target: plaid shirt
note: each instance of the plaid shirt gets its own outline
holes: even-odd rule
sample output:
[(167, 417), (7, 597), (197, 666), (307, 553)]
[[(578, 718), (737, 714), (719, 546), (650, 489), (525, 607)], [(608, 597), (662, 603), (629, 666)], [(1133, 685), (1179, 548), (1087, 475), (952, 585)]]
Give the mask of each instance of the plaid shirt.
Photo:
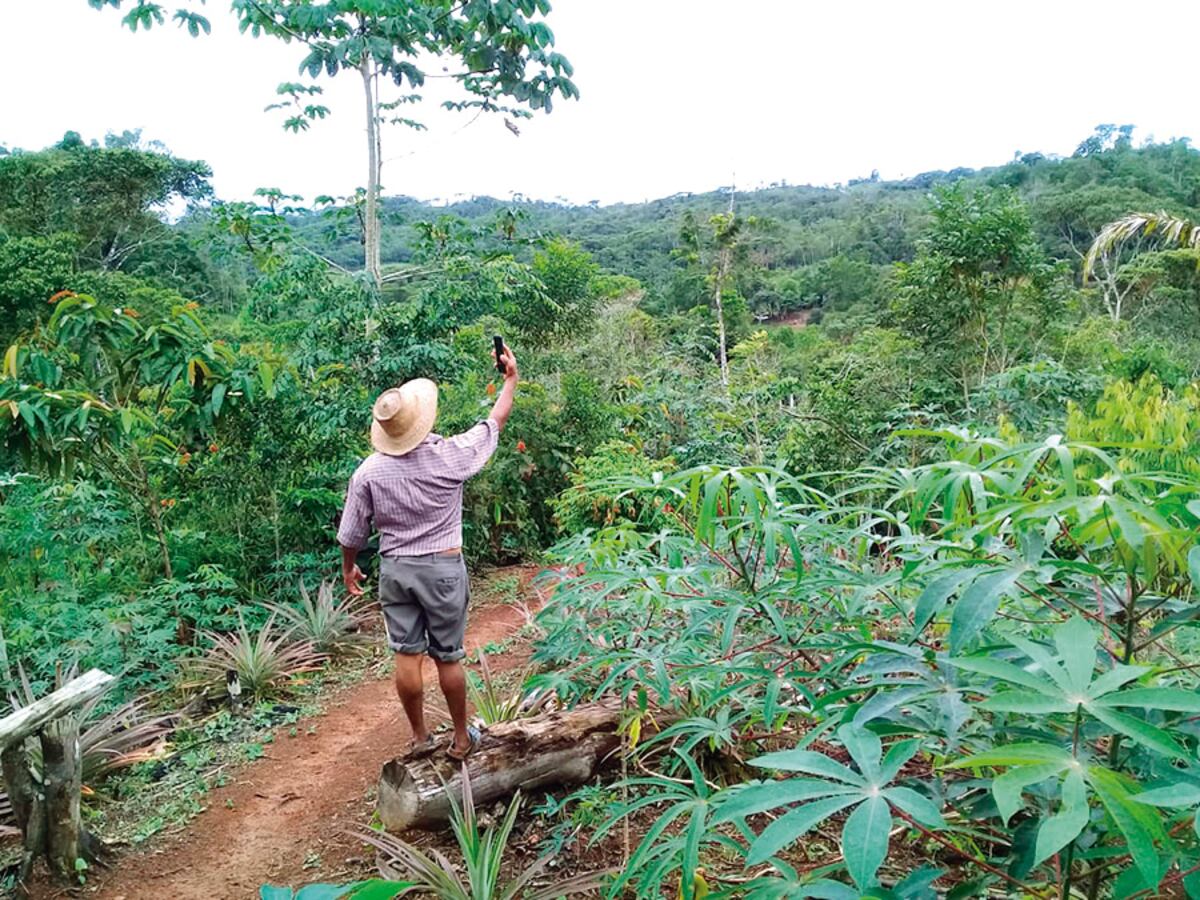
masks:
[(387, 557), (423, 555), (462, 547), (462, 499), (464, 482), (481, 470), (498, 446), (499, 425), (491, 418), (461, 434), (447, 439), (431, 433), (420, 445), (400, 457), (375, 452), (362, 462), (351, 478), (337, 537), (339, 544), (356, 550), (366, 547), (373, 522), (380, 535), (380, 554)]

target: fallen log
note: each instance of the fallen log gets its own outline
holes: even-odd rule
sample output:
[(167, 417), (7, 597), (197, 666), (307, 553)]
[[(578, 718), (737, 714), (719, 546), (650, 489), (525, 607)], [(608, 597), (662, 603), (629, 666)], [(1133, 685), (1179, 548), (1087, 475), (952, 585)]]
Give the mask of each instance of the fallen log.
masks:
[[(541, 787), (579, 785), (589, 780), (619, 748), (622, 739), (618, 733), (620, 705), (608, 701), (506, 722), (488, 727), (477, 750), (468, 758), (466, 768), (477, 807), (508, 796), (518, 790), (528, 792)], [(436, 752), (412, 753), (393, 759), (384, 765), (378, 790), (377, 807), (381, 823), (388, 832), (398, 833), (410, 828), (442, 827), (450, 818), (449, 792), (461, 803), (462, 765), (447, 758), (444, 743)]]

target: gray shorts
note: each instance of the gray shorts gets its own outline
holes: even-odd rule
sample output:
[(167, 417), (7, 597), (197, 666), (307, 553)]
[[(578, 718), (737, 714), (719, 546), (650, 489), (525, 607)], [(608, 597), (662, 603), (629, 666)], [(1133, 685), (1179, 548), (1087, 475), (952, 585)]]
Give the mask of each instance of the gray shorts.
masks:
[(396, 653), (416, 655), (426, 653), (440, 661), (451, 662), (465, 658), (464, 642), (469, 594), (468, 576), (462, 555), (429, 554), (423, 557), (381, 557), (379, 595), (387, 631), (389, 647)]

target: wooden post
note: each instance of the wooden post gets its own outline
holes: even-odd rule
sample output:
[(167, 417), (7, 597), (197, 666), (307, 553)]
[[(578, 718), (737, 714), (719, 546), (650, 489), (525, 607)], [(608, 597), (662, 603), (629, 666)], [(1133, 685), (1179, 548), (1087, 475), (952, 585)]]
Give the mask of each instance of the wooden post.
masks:
[[(113, 681), (112, 676), (98, 670), (91, 670), (48, 695), (0, 720), (0, 765), (15, 817), (23, 835), (23, 855), (20, 874), (22, 880), (27, 878), (37, 857), (45, 856), (53, 873), (62, 880), (73, 881), (77, 878), (77, 863), (82, 858), (95, 859), (98, 844), (82, 827), (80, 805), (82, 766), (79, 745), (79, 709), (89, 701), (103, 693)], [(35, 737), (40, 741), (42, 756), (42, 781), (35, 777), (30, 760)]]
[(57, 877), (69, 881), (77, 876), (76, 862), (81, 859), (81, 837), (82, 829), (80, 804), (82, 768), (79, 750), (79, 722), (76, 714), (68, 713), (45, 726), (41, 732), (46, 828), (46, 854), (51, 870)]

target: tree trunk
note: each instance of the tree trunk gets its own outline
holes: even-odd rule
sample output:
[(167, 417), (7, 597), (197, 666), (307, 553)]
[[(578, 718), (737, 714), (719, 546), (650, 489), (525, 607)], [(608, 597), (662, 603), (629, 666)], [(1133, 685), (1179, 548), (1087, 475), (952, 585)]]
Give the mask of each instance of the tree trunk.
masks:
[(717, 315), (719, 346), (719, 358), (721, 381), (723, 387), (728, 391), (729, 381), (726, 328), (723, 310), (723, 292), (729, 269), (729, 256), (731, 251), (727, 248), (723, 248), (720, 252), (720, 256), (715, 283), (714, 298)]
[(368, 177), (365, 201), (364, 226), (364, 268), (377, 290), (381, 284), (380, 241), (380, 226), (378, 210), (378, 198), (380, 175), (380, 145), (378, 131), (378, 114), (376, 97), (374, 92), (375, 78), (369, 55), (365, 51), (360, 65), (365, 97), (367, 120), (368, 162)]
[[(479, 747), (467, 760), (466, 767), (476, 805), (483, 805), (508, 796), (518, 790), (529, 792), (548, 785), (577, 785), (587, 782), (619, 749), (622, 740), (618, 732), (620, 705), (608, 701), (489, 726)], [(378, 790), (377, 807), (383, 827), (396, 834), (412, 827), (425, 828), (444, 826), (450, 815), (449, 791), (461, 802), (462, 766), (448, 758), (442, 746), (432, 754), (405, 755), (384, 765)]]

